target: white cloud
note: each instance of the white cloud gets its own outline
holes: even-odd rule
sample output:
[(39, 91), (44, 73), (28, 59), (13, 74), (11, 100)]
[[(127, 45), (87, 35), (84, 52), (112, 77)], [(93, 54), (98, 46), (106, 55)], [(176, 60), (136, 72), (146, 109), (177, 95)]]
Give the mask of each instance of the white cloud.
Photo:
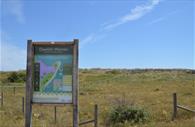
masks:
[(104, 25), (104, 30), (109, 30), (114, 28), (125, 23), (132, 21), (137, 20), (141, 18), (149, 12), (156, 6), (160, 3), (160, 0), (151, 0), (145, 4), (136, 6), (135, 8), (131, 9), (130, 13), (120, 18), (119, 19), (119, 20), (114, 23), (109, 24), (105, 26)]
[(2, 2), (4, 8), (3, 8), (5, 13), (9, 14), (8, 13), (13, 15), (14, 17), (15, 15), (16, 20), (20, 23), (24, 23), (25, 21), (25, 19), (23, 11), (23, 4), (22, 0), (6, 0)]
[(89, 35), (82, 40), (81, 39), (81, 43), (80, 48), (81, 48), (85, 45), (89, 43), (95, 39), (95, 34), (91, 34)]
[(155, 19), (147, 24), (151, 25), (162, 21), (165, 19), (165, 18), (166, 17), (160, 17), (156, 19)]
[(0, 49), (1, 47), (0, 60), (0, 66), (1, 66), (0, 70), (3, 71), (11, 71), (16, 70), (25, 69), (26, 63), (26, 50), (19, 47), (7, 41), (10, 39), (5, 38), (8, 36), (4, 33), (1, 33), (1, 45)]
[(171, 15), (173, 15), (179, 12), (179, 11), (176, 10), (176, 11), (169, 12), (167, 15), (157, 18), (148, 23), (148, 25), (151, 25), (162, 21), (166, 19), (170, 16), (174, 17)]
[(83, 48), (84, 45), (96, 42), (96, 41), (100, 40), (106, 36), (105, 33), (99, 32), (91, 34), (88, 35), (88, 36), (81, 40), (80, 45), (80, 46), (78, 47)]
[(118, 19), (119, 20), (113, 23), (109, 22), (104, 22), (106, 23), (101, 24), (101, 27), (98, 32), (91, 34), (90, 34), (82, 40), (81, 41), (80, 46), (81, 48), (85, 45), (93, 42), (103, 38), (105, 37), (105, 33), (109, 31), (107, 30), (113, 30), (113, 28), (114, 28), (128, 22), (140, 19), (142, 17), (149, 12), (156, 6), (160, 3), (161, 0), (151, 0), (145, 4), (136, 6), (135, 8), (131, 9), (130, 13)]

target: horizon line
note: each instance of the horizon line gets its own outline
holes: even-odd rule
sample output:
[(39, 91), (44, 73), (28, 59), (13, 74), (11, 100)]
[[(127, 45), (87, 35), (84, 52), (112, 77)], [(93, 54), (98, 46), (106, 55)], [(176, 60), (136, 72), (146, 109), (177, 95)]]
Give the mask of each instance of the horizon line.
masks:
[[(87, 68), (78, 68), (82, 70), (82, 69), (85, 70), (83, 69), (92, 70), (99, 70), (97, 69), (102, 70), (190, 70), (195, 71), (195, 68), (154, 68), (156, 67), (152, 68), (110, 68), (98, 67), (94, 67), (90, 68), (91, 67)], [(0, 72), (15, 72), (22, 71), (26, 71), (26, 69), (20, 69), (16, 70), (4, 70), (6, 71), (0, 70)]]

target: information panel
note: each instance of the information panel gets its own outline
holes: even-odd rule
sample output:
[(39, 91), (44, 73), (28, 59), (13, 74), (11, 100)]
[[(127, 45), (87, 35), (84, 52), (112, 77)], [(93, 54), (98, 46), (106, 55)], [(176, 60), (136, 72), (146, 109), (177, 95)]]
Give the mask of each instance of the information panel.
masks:
[(33, 64), (34, 62), (33, 71), (33, 96), (32, 101), (35, 103), (72, 103), (72, 89), (73, 83), (72, 85), (73, 79), (73, 46), (71, 45), (56, 45), (52, 44), (50, 45), (34, 45), (34, 49)]

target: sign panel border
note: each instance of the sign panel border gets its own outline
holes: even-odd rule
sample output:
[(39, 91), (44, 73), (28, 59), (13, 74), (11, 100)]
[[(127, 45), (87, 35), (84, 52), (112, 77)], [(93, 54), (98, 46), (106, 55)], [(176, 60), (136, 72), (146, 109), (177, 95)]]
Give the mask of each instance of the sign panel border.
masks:
[[(32, 46), (33, 50), (32, 55), (33, 60), (35, 56), (35, 50), (34, 52), (35, 46), (49, 46), (47, 47), (52, 46), (50, 47), (55, 46), (72, 46), (72, 51), (73, 49), (72, 54), (73, 57), (72, 62), (72, 68), (73, 66), (72, 71), (72, 89), (71, 94), (72, 92), (72, 98), (71, 102), (58, 103), (58, 102), (53, 103), (52, 101), (52, 103), (48, 102), (34, 102), (32, 101), (33, 104), (38, 104), (45, 105), (43, 104), (47, 105), (52, 104), (58, 105), (73, 104), (74, 94), (74, 90), (73, 86), (74, 82), (73, 80), (75, 76), (74, 71), (74, 57), (76, 57), (75, 53), (74, 52), (74, 48), (76, 47), (75, 43), (75, 39), (73, 42), (42, 42), (40, 41), (36, 42), (32, 42)], [(76, 76), (78, 74), (77, 72)], [(33, 88), (33, 83), (32, 86)], [(33, 66), (32, 67), (33, 69)], [(33, 95), (33, 92), (32, 93)], [(33, 96), (32, 97), (33, 99)]]

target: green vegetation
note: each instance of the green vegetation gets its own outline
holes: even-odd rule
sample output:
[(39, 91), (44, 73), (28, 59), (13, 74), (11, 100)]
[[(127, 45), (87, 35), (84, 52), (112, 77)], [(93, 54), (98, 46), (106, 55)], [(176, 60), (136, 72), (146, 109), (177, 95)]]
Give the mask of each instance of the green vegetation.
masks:
[(13, 83), (16, 82), (17, 83), (21, 83), (25, 82), (26, 78), (25, 72), (24, 71), (20, 71), (18, 72), (14, 72), (4, 73), (6, 72), (2, 73), (1, 74), (1, 79), (0, 77), (1, 81), (2, 82), (4, 83), (5, 82)]
[(119, 105), (115, 107), (114, 107), (111, 111), (108, 116), (107, 125), (112, 126), (117, 126), (122, 124), (122, 125), (126, 123), (132, 124), (132, 125), (134, 124), (146, 122), (149, 118), (148, 119), (149, 115), (144, 109), (134, 106), (123, 105)]
[[(144, 122), (121, 122), (113, 123), (116, 125), (110, 125), (110, 127), (179, 127), (195, 127), (195, 115), (189, 112), (178, 110), (178, 116), (175, 121), (171, 121), (172, 111), (172, 92), (178, 92), (178, 103), (186, 106), (195, 110), (195, 81), (194, 83), (195, 75), (189, 70), (119, 70), (113, 70), (91, 69), (92, 70), (82, 69), (79, 74), (80, 91), (79, 102), (79, 110), (80, 121), (88, 120), (93, 118), (93, 109), (94, 104), (99, 104), (99, 123), (100, 127), (109, 127), (108, 125), (109, 116), (113, 113), (111, 116), (118, 116), (112, 111), (117, 110), (121, 113), (126, 112), (130, 114), (133, 112), (132, 119), (135, 118), (135, 121), (146, 121)], [(25, 94), (24, 88), (17, 88), (15, 97), (12, 88), (1, 88), (4, 92), (5, 99), (4, 100), (4, 107), (0, 107), (0, 127), (21, 127), (24, 123), (24, 118), (21, 109), (21, 99)], [(47, 106), (33, 105), (33, 126), (40, 127), (44, 126), (49, 127), (71, 127), (72, 119), (72, 108), (69, 104), (63, 107), (57, 107), (57, 122), (55, 125), (53, 116), (54, 106)], [(6, 79), (9, 73), (3, 72), (0, 78), (1, 80)], [(129, 117), (116, 117), (116, 119), (124, 119), (128, 120)], [(94, 125), (90, 124), (82, 127), (91, 127)], [(125, 103), (125, 108), (120, 106)], [(7, 84), (3, 83), (5, 87)]]

